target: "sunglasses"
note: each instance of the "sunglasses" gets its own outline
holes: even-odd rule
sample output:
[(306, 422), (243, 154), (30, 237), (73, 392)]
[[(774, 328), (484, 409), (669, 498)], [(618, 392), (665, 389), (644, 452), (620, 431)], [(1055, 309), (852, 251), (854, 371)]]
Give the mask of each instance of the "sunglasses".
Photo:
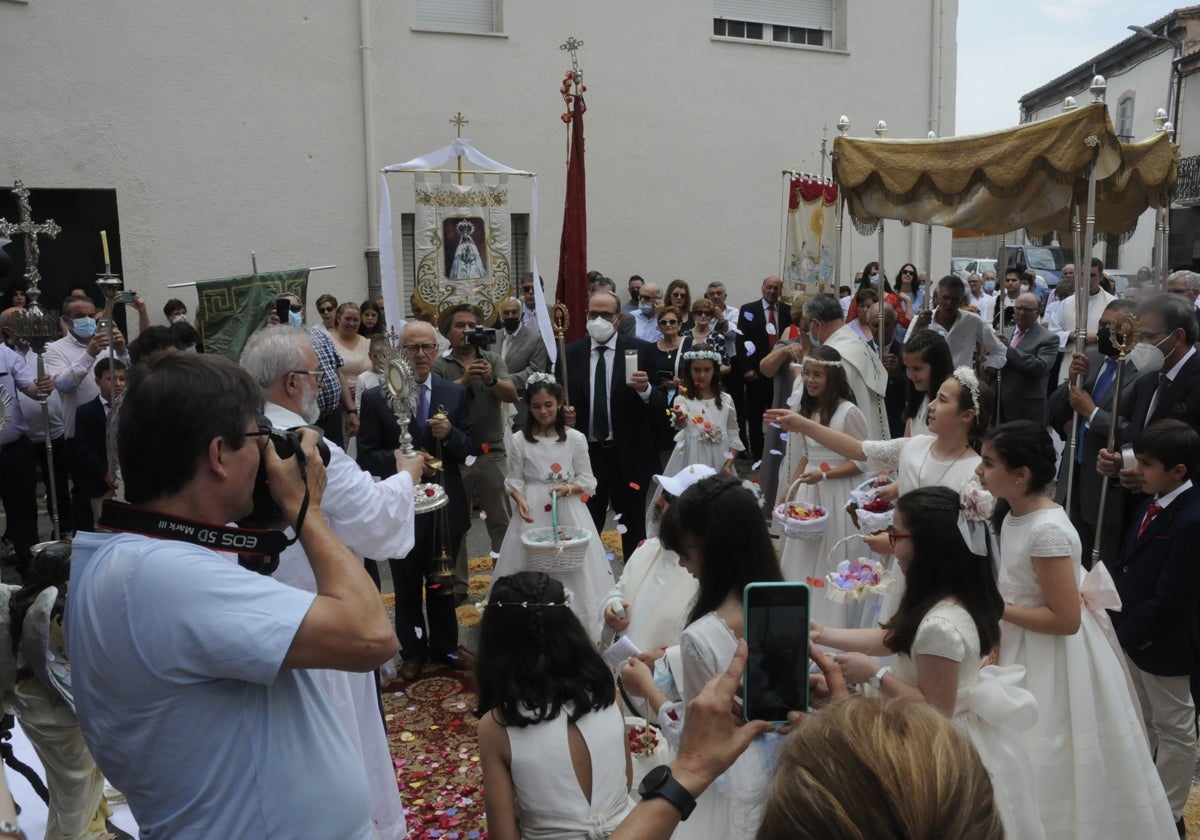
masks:
[[(330, 307), (319, 307), (318, 311), (322, 314), (326, 314), (334, 311), (334, 307)], [(299, 307), (297, 307), (292, 309), (292, 311), (299, 311)]]
[(676, 319), (659, 319), (657, 323), (661, 326), (674, 326), (679, 324), (679, 321)]
[(900, 276), (903, 277), (906, 273), (910, 278), (917, 273), (914, 271), (909, 271), (907, 268), (900, 272)]

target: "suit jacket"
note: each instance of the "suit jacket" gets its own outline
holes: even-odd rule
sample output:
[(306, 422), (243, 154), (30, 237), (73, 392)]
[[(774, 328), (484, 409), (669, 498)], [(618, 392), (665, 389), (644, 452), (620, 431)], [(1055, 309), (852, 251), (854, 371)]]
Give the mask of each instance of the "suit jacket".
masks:
[[(608, 345), (615, 348), (615, 359), (606, 354), (606, 364), (615, 366), (610, 395), (610, 418), (614, 449), (623, 478), (647, 488), (658, 462), (652, 430), (651, 417), (664, 417), (665, 401), (659, 390), (652, 387), (650, 401), (645, 403), (639, 394), (626, 384), (625, 352), (632, 349), (638, 351), (639, 369), (649, 372), (650, 355), (653, 345), (634, 339), (628, 339), (618, 334)], [(591, 409), (593, 386), (590, 376), (591, 339), (586, 337), (567, 344), (565, 351), (569, 395), (576, 414), (575, 427), (586, 435), (590, 432)]]
[[(1114, 379), (1097, 405), (1097, 410), (1083, 434), (1081, 444), (1081, 461), (1076, 468), (1076, 483), (1081, 515), (1088, 524), (1094, 526), (1098, 516), (1100, 490), (1103, 478), (1095, 469), (1100, 449), (1105, 448), (1115, 408), (1116, 391)], [(1069, 403), (1070, 382), (1064, 382), (1056, 388), (1049, 400), (1050, 423), (1068, 443), (1061, 459), (1055, 498), (1059, 504), (1065, 504), (1070, 452), (1069, 441), (1073, 411)], [(1094, 346), (1089, 346), (1085, 352), (1089, 367), (1082, 387), (1094, 397), (1096, 382), (1105, 360)], [(1119, 522), (1122, 515), (1120, 489), (1114, 479), (1107, 500), (1106, 522)], [(1138, 374), (1135, 366), (1127, 360), (1122, 374), (1123, 384), (1122, 388), (1126, 393)], [(1122, 439), (1122, 430), (1127, 421), (1118, 414), (1118, 440)]]
[(1197, 663), (1196, 626), (1196, 593), (1200, 580), (1200, 565), (1196, 564), (1195, 547), (1200, 541), (1200, 491), (1193, 487), (1185, 491), (1151, 521), (1140, 539), (1136, 532), (1152, 501), (1148, 497), (1140, 506), (1112, 575), (1123, 603), (1121, 611), (1110, 613), (1121, 645), (1139, 669), (1160, 676), (1180, 676), (1192, 673)]
[[(762, 297), (740, 307), (737, 326), (740, 333), (737, 337), (735, 372), (741, 375), (750, 370), (758, 374), (760, 362), (771, 350), (767, 329), (768, 319), (763, 306)], [(776, 304), (776, 338), (782, 338), (787, 327), (791, 325), (790, 307), (781, 302)], [(753, 352), (749, 352), (747, 343), (751, 344)]]
[(1035, 322), (1022, 337), (1017, 347), (1011, 347), (1011, 340), (1016, 326), (1006, 328), (1004, 333), (1010, 340), (1002, 375), (1000, 399), (1000, 419), (1005, 422), (1022, 419), (1031, 420), (1043, 426), (1047, 421), (1047, 401), (1048, 381), (1058, 354), (1058, 336)]
[(104, 479), (108, 469), (106, 435), (107, 420), (101, 397), (98, 396), (75, 409), (75, 435), (67, 441), (72, 482), (90, 498), (99, 498), (109, 489)]
[[(471, 435), (471, 421), (466, 389), (431, 372), (428, 379), (431, 385), (430, 416), (437, 412), (437, 406), (444, 406), (452, 427), (450, 434), (442, 443), (443, 479), (448, 498), (448, 525), (452, 536), (465, 534), (469, 527), (469, 513), (460, 467), (466, 458), (477, 454)], [(363, 395), (357, 446), (357, 462), (363, 469), (380, 478), (388, 478), (396, 472), (394, 451), (400, 446), (400, 426), (382, 392), (381, 385), (367, 390)], [(410, 418), (409, 430), (414, 448), (437, 454), (437, 442), (427, 426), (420, 428), (414, 418)], [(417, 516), (415, 532), (417, 543), (434, 522), (433, 516)]]
[[(535, 372), (546, 372), (551, 370), (549, 356), (541, 335), (536, 329), (521, 328), (515, 337), (513, 345), (504, 359), (509, 372), (509, 378), (515, 386), (520, 397), (515, 405), (516, 413), (514, 423), (517, 428), (523, 428), (528, 411), (524, 398), (528, 377)], [(498, 344), (495, 351), (499, 354), (501, 349)]]
[[(1162, 419), (1179, 419), (1200, 430), (1200, 352), (1196, 352), (1185, 362), (1164, 397), (1157, 401), (1153, 417), (1149, 418), (1149, 422)], [(1159, 370), (1142, 374), (1124, 391), (1122, 398), (1121, 413), (1127, 421), (1120, 443), (1131, 442), (1148, 423), (1146, 416), (1158, 385)]]

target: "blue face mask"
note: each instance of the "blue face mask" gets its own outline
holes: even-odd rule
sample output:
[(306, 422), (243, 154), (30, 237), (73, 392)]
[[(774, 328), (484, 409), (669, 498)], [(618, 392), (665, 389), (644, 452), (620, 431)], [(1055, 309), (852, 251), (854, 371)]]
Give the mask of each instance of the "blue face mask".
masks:
[(95, 318), (89, 317), (73, 318), (72, 325), (72, 330), (80, 339), (90, 339), (95, 335), (97, 323)]
[(639, 310), (643, 315), (648, 317), (654, 315), (654, 304), (651, 302), (641, 302), (639, 305)]
[(995, 290), (995, 283), (992, 281), (986, 281), (983, 286), (985, 292), (989, 294), (993, 293)]
[(821, 341), (817, 337), (812, 327), (810, 327), (808, 335), (811, 343), (813, 347), (817, 347), (821, 345)]
[(869, 279), (871, 287), (875, 288), (879, 287), (880, 279), (878, 274), (872, 274)]
[(303, 326), (303, 320), (302, 313), (289, 311), (289, 325), (297, 327)]

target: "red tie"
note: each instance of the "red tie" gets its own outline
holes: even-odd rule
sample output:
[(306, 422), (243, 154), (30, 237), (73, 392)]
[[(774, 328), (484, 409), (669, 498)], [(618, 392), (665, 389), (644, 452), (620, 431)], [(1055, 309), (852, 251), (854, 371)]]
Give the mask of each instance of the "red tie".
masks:
[(1163, 508), (1156, 503), (1152, 502), (1148, 509), (1146, 514), (1141, 524), (1137, 533), (1137, 538), (1141, 538), (1151, 521), (1160, 513)]
[(768, 330), (768, 347), (773, 349), (778, 338), (778, 332), (774, 304), (768, 305), (768, 322), (776, 329)]
[(1015, 347), (1017, 346), (1024, 335), (1024, 331), (1019, 329), (1015, 331), (1014, 337), (1012, 341), (1012, 346)]

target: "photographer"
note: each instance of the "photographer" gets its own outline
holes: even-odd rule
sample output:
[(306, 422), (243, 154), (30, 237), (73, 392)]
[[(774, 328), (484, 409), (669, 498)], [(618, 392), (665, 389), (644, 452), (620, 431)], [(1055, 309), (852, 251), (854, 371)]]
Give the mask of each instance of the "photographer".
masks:
[[(281, 460), (274, 442), (255, 420), (262, 404), (261, 389), (245, 371), (220, 356), (168, 352), (134, 368), (122, 406), (118, 443), (127, 497), (135, 508), (113, 508), (142, 521), (139, 531), (84, 534), (75, 540), (66, 620), (74, 696), (84, 739), (106, 777), (124, 793), (145, 837), (307, 837), (374, 838), (364, 767), (327, 701), (305, 668), (367, 671), (386, 661), (398, 647), (376, 587), (352, 552), (336, 537), (320, 509), (326, 478), (312, 430), (304, 430), (294, 444), (299, 453)], [(316, 581), (316, 595), (244, 569), (206, 545), (238, 545), (244, 552), (279, 537), (275, 532), (226, 529), (251, 512), (259, 465), (264, 464), (271, 494), (298, 535)]]
[[(479, 453), (474, 464), (461, 468), (468, 504), (473, 500), (486, 515), (485, 523), (490, 536), (493, 552), (498, 552), (508, 526), (510, 515), (509, 500), (503, 484), (506, 476), (504, 409), (502, 403), (514, 403), (518, 400), (517, 388), (510, 379), (508, 365), (490, 348), (496, 345), (496, 330), (480, 328), (481, 314), (476, 307), (465, 303), (450, 307), (440, 315), (440, 330), (450, 342), (450, 355), (439, 355), (434, 364), (432, 372), (467, 389), (472, 423), (472, 439)], [(455, 597), (466, 598), (467, 562), (465, 547), (456, 558)]]
[[(330, 460), (326, 470), (327, 484), (322, 510), (332, 529), (352, 550), (367, 557), (403, 557), (414, 545), (414, 518), (413, 487), (420, 479), (424, 460), (419, 454), (405, 459), (397, 449), (393, 454), (396, 473), (376, 483), (338, 445), (329, 443)], [(405, 837), (405, 823), (401, 801), (396, 795), (392, 762), (378, 703), (378, 690), (372, 675), (321, 669), (310, 673), (339, 713), (342, 724), (357, 747), (371, 784), (371, 817), (383, 840)], [(241, 363), (263, 390), (267, 400), (264, 413), (275, 429), (286, 430), (309, 424), (316, 417), (319, 386), (317, 356), (306, 329), (288, 326), (270, 326), (253, 334), (244, 349)], [(306, 591), (316, 591), (316, 581), (301, 545), (292, 545), (283, 552), (273, 578)]]

